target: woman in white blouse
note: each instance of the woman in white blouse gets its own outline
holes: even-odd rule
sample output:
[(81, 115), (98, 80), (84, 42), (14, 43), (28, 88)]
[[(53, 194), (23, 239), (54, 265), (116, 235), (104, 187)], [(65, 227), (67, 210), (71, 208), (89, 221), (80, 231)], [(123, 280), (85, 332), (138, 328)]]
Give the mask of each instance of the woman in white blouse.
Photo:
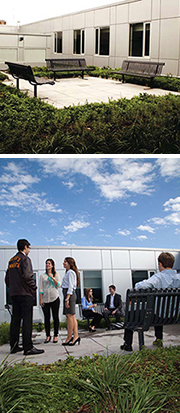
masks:
[(74, 259), (70, 257), (65, 257), (63, 265), (66, 271), (64, 276), (62, 280), (62, 286), (61, 286), (63, 290), (64, 300), (63, 314), (66, 315), (67, 323), (67, 340), (61, 345), (67, 345), (72, 346), (76, 344), (76, 343), (80, 344), (80, 338), (78, 334), (78, 326), (77, 321), (75, 315), (76, 293), (76, 289), (79, 284), (79, 274), (76, 263)]
[(54, 325), (54, 333), (53, 344), (58, 342), (57, 338), (59, 329), (59, 310), (60, 302), (58, 289), (60, 286), (60, 278), (59, 274), (55, 271), (55, 264), (52, 258), (48, 258), (46, 261), (46, 272), (40, 275), (40, 304), (42, 308), (44, 314), (44, 318), (46, 335), (46, 339), (44, 343), (49, 343), (51, 339), (50, 332), (50, 309), (52, 313)]

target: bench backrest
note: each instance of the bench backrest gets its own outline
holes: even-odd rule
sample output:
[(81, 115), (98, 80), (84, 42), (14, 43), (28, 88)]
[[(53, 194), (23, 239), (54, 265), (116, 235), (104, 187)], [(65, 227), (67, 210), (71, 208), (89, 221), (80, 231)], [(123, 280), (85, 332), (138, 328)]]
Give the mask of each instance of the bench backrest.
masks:
[(83, 58), (74, 58), (70, 59), (46, 59), (48, 69), (49, 68), (59, 69), (74, 68), (85, 68), (86, 66), (86, 60)]
[(6, 62), (4, 63), (8, 65), (11, 74), (15, 79), (19, 78), (30, 81), (34, 81), (34, 77), (31, 66), (28, 65), (28, 66), (22, 64), (10, 62)]
[(159, 75), (162, 73), (162, 69), (164, 65), (164, 63), (155, 62), (143, 61), (138, 61), (124, 60), (122, 64), (122, 66), (121, 70), (126, 72), (130, 74), (135, 73), (151, 75)]
[(129, 290), (127, 292), (126, 301), (125, 324), (125, 328), (136, 330), (140, 328), (144, 331), (148, 330), (150, 326), (172, 324), (176, 324), (180, 323), (180, 288), (173, 288), (175, 289), (155, 290), (137, 290), (139, 291)]

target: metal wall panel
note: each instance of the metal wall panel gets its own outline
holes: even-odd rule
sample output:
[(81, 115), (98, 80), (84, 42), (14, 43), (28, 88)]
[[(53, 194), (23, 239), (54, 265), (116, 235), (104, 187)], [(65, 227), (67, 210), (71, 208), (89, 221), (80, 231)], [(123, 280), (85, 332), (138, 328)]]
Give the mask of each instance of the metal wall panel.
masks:
[(125, 302), (126, 298), (126, 292), (128, 288), (132, 288), (132, 282), (131, 271), (129, 270), (113, 270), (114, 285), (116, 286), (116, 292), (120, 294), (123, 302)]
[(79, 250), (77, 249), (73, 250), (72, 248), (72, 255), (75, 260), (76, 260), (78, 268), (81, 269), (86, 270), (90, 270), (92, 269), (97, 270), (102, 268), (101, 257), (100, 250), (96, 249), (92, 249), (83, 250), (85, 249)]
[(129, 269), (130, 267), (129, 255), (129, 251), (127, 250), (112, 250), (112, 265), (113, 269), (119, 268), (124, 269)]
[(134, 251), (130, 251), (131, 269), (135, 270), (136, 269), (141, 269), (150, 270), (156, 268), (156, 264), (155, 255), (154, 251), (144, 251), (132, 250)]
[(111, 269), (112, 265), (111, 257), (111, 253), (110, 250), (102, 250), (102, 265), (103, 269)]

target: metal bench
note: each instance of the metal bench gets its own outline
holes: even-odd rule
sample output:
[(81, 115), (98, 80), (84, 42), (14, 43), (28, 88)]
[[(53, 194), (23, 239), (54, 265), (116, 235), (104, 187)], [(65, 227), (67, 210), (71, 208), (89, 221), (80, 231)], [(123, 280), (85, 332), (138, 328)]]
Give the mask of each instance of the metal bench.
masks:
[(124, 328), (126, 328), (138, 332), (139, 346), (139, 350), (141, 350), (144, 344), (144, 331), (148, 331), (151, 326), (162, 326), (172, 324), (180, 324), (180, 288), (175, 288), (173, 289), (162, 289), (158, 290), (154, 289), (144, 290), (127, 290), (125, 319)]
[(92, 68), (87, 68), (86, 64), (86, 60), (83, 58), (71, 58), (61, 59), (57, 59), (51, 58), (53, 59), (45, 59), (47, 63), (47, 68), (49, 71), (53, 71), (54, 75), (54, 80), (56, 80), (56, 73), (59, 72), (80, 72), (83, 79), (84, 76), (84, 72), (92, 70)]
[(40, 85), (44, 85), (48, 84), (53, 85), (56, 83), (54, 81), (41, 77), (34, 76), (31, 66), (17, 63), (9, 62), (5, 62), (6, 65), (8, 65), (11, 75), (16, 79), (16, 85), (18, 90), (19, 88), (19, 79), (23, 79), (29, 81), (29, 83), (33, 85), (34, 87), (34, 96), (37, 97), (37, 86)]
[[(83, 320), (87, 320), (87, 326), (89, 331), (89, 323), (92, 318), (93, 320), (93, 317), (84, 317), (83, 315), (82, 308), (82, 304), (79, 304), (79, 314), (81, 319)], [(102, 314), (102, 312), (104, 309), (104, 304), (102, 303), (98, 303), (96, 308), (96, 312), (97, 311)]]
[[(79, 304), (79, 314), (82, 320), (87, 320), (87, 326), (89, 330), (89, 323), (92, 318), (93, 320), (93, 317), (85, 317), (83, 314), (82, 310), (82, 306), (83, 305)], [(104, 303), (98, 303), (96, 308), (96, 312), (97, 311), (102, 314), (102, 311), (103, 313), (105, 307)], [(113, 325), (115, 329), (119, 329), (124, 328), (124, 323), (112, 323), (112, 325)], [(112, 315), (108, 316), (111, 318), (116, 318)]]
[(154, 78), (154, 77), (159, 76), (161, 75), (163, 67), (166, 64), (164, 63), (148, 61), (128, 60), (124, 60), (120, 71), (115, 71), (111, 73), (113, 73), (122, 75), (122, 81), (124, 84), (124, 77), (125, 75), (130, 76), (142, 77), (149, 78), (152, 82)]

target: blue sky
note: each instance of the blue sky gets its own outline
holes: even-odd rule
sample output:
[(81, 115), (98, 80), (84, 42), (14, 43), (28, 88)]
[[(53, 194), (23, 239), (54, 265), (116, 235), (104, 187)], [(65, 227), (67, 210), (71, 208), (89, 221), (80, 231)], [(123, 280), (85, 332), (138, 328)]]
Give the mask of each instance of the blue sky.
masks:
[(68, 245), (89, 246), (143, 247), (162, 248), (180, 248), (180, 157), (170, 157), (151, 158), (87, 157), (45, 157), (27, 157), (23, 158), (12, 157), (0, 158), (0, 245), (15, 245), (18, 238), (27, 238), (34, 245), (43, 245), (64, 246)]
[(57, 0), (53, 0), (53, 7), (49, 7), (51, 6), (43, 0), (35, 1), (37, 0), (31, 0), (31, 7), (27, 7), (26, 1), (22, 0), (16, 0), (16, 2), (13, 0), (8, 0), (8, 2), (4, 1), (1, 2), (1, 19), (5, 19), (8, 25), (14, 24), (16, 25), (18, 21), (22, 24), (24, 24), (63, 15), (96, 7), (112, 4), (117, 4), (124, 0), (113, 0), (115, 1), (107, 0), (92, 0), (89, 4), (84, 2), (84, 0), (77, 0), (73, 2), (72, 0), (67, 0), (64, 2)]

